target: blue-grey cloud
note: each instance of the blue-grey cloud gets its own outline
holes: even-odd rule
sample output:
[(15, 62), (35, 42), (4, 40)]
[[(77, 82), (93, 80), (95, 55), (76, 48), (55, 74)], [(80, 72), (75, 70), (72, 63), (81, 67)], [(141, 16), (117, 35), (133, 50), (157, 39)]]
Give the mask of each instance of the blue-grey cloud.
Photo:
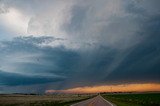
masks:
[(63, 78), (53, 77), (54, 76), (49, 77), (45, 76), (39, 76), (41, 75), (37, 76), (33, 75), (34, 76), (29, 76), (21, 74), (11, 73), (0, 71), (0, 76), (1, 74), (0, 81), (0, 86), (4, 85), (11, 86), (24, 85), (22, 86), (27, 85), (40, 84), (52, 82), (55, 82), (64, 80)]
[[(21, 92), (24, 87), (19, 80), (23, 79), (24, 85), (31, 88), (41, 88), (39, 91), (41, 92), (46, 89), (62, 89), (80, 86), (84, 86), (108, 84), (137, 83), (156, 82), (160, 83), (160, 68), (158, 64), (160, 59), (160, 50), (159, 46), (160, 36), (159, 38), (160, 33), (159, 29), (160, 25), (159, 0), (145, 1), (134, 0), (130, 1), (126, 0), (116, 0), (112, 1), (108, 0), (94, 0), (96, 1), (88, 0), (87, 1), (81, 0), (74, 1), (70, 0), (61, 2), (49, 1), (44, 4), (47, 8), (42, 7), (42, 1), (32, 3), (23, 1), (9, 2), (3, 2), (7, 7), (11, 7), (23, 12), (26, 15), (34, 14), (28, 22), (28, 27), (27, 29), (29, 33), (33, 34), (33, 36), (28, 36), (14, 37), (9, 40), (1, 40), (0, 45), (0, 70), (4, 71), (0, 73), (0, 76), (4, 76), (1, 82), (4, 86), (8, 86), (12, 85), (12, 89), (19, 89)], [(9, 82), (8, 77), (13, 78), (18, 75), (17, 81)], [(52, 36), (46, 36), (34, 35), (37, 34), (48, 34)], [(53, 12), (50, 10), (59, 10), (60, 12)], [(42, 82), (38, 80), (42, 78)], [(30, 79), (36, 81), (25, 80)], [(56, 8), (55, 4), (59, 5)], [(35, 6), (34, 10), (32, 6)], [(34, 85), (39, 84), (41, 85)]]
[[(36, 37), (30, 36), (28, 37), (17, 37), (10, 41), (1, 41), (0, 48), (1, 53), (0, 56), (1, 62), (0, 69), (4, 71), (0, 74), (2, 77), (1, 84), (6, 85), (20, 85), (25, 84), (23, 85), (29, 84), (42, 83), (46, 83), (60, 81), (67, 78), (71, 73), (71, 69), (78, 59), (79, 57), (78, 53), (74, 52), (75, 51), (65, 49), (63, 46), (58, 47), (42, 46), (41, 47), (42, 42), (46, 44), (52, 41), (53, 42), (56, 40), (62, 40), (64, 39), (50, 37), (46, 37), (42, 36), (43, 37)], [(11, 81), (10, 82), (11, 79), (16, 79)], [(60, 79), (58, 80), (55, 79)]]
[[(157, 44), (159, 40), (158, 35), (151, 39), (153, 33), (149, 32), (152, 33), (144, 41), (137, 45), (132, 48), (127, 49), (120, 51), (119, 50), (103, 46), (96, 46), (94, 50), (91, 50), (87, 52), (75, 51), (67, 49), (61, 46), (56, 48), (48, 46), (43, 47), (39, 46), (36, 42), (32, 42), (32, 40), (23, 45), (26, 40), (24, 36), (24, 42), (22, 36), (19, 43), (18, 37), (12, 41), (8, 41), (8, 43), (4, 42), (3, 46), (7, 48), (9, 49), (4, 49), (1, 55), (9, 55), (13, 53), (24, 52), (37, 54), (41, 53), (41, 55), (31, 57), (32, 59), (30, 60), (30, 56), (25, 57), (26, 53), (24, 55), (25, 59), (29, 59), (30, 61), (27, 62), (23, 61), (15, 61), (9, 65), (8, 66), (9, 68), (11, 64), (18, 68), (11, 73), (13, 74), (7, 72), (11, 70), (4, 70), (8, 73), (1, 73), (2, 77), (1, 84), (8, 85), (21, 85), (22, 83), (25, 85), (36, 84), (50, 83), (60, 82), (62, 83), (53, 88), (56, 89), (61, 89), (79, 86), (91, 85), (104, 84), (129, 83), (137, 82), (141, 83), (142, 82), (159, 82), (159, 64), (158, 66), (159, 60), (159, 50)], [(116, 65), (114, 61), (118, 61), (119, 57), (125, 55), (122, 61), (119, 62), (117, 66), (113, 67), (112, 71), (108, 72), (112, 65)], [(12, 44), (11, 46), (9, 42), (16, 42), (23, 47), (16, 46)], [(9, 75), (10, 79), (17, 77), (16, 81), (11, 82), (7, 79)], [(39, 37), (35, 40), (37, 38), (31, 37), (36, 41), (41, 38)], [(15, 71), (21, 73), (17, 75), (14, 74)], [(7, 52), (10, 48), (11, 52)], [(30, 44), (28, 48), (26, 47)], [(15, 57), (10, 57), (11, 59)], [(0, 67), (3, 69), (3, 66)], [(147, 28), (153, 27), (152, 26)], [(58, 79), (60, 80), (53, 80)], [(7, 46), (4, 45), (7, 44)], [(38, 79), (43, 79), (41, 80)]]

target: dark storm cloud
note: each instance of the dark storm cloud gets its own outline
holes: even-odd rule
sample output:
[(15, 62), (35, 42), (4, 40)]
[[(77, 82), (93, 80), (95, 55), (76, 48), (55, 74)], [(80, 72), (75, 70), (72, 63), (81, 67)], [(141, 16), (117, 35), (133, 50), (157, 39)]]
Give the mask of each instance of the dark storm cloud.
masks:
[(70, 23), (65, 26), (67, 31), (77, 40), (82, 40), (80, 41), (86, 40), (89, 42), (96, 42), (96, 46), (92, 45), (94, 49), (93, 51), (89, 49), (88, 51), (82, 53), (82, 57), (79, 63), (80, 63), (78, 67), (79, 71), (75, 72), (73, 77), (68, 81), (68, 85), (81, 86), (93, 85), (97, 84), (130, 83), (153, 82), (160, 82), (160, 72), (158, 71), (160, 68), (158, 65), (159, 61), (159, 53), (160, 51), (158, 46), (160, 39), (159, 37), (160, 33), (159, 31), (160, 25), (159, 21), (160, 17), (160, 9), (157, 5), (158, 0), (150, 1), (128, 1), (122, 2), (114, 1), (117, 7), (123, 5), (123, 8), (116, 10), (117, 8), (110, 12), (105, 11), (104, 6), (96, 6), (103, 3), (103, 5), (108, 4), (115, 6), (111, 2), (103, 0), (99, 2), (93, 2), (87, 1), (86, 5), (80, 3), (80, 6), (75, 6), (72, 10), (72, 14), (73, 16)]
[[(78, 59), (79, 58), (78, 54), (73, 51), (65, 49), (63, 46), (53, 48), (49, 46), (42, 47), (38, 44), (44, 43), (46, 44), (52, 41), (58, 40), (58, 41), (63, 39), (58, 38), (48, 37), (35, 37), (31, 36), (29, 37), (19, 37), (15, 38), (11, 41), (2, 41), (1, 44), (0, 48), (1, 52), (0, 56), (1, 60), (1, 66), (0, 68), (5, 71), (3, 72), (5, 73), (1, 72), (1, 83), (5, 85), (22, 85), (22, 83), (25, 85), (29, 84), (42, 83), (46, 83), (59, 81), (63, 80), (68, 77), (71, 73), (70, 71)], [(11, 81), (10, 82), (11, 79), (16, 79)], [(17, 79), (14, 78), (18, 77), (17, 78)], [(18, 73), (20, 74), (15, 74)]]
[[(19, 67), (12, 72), (4, 72), (7, 71), (13, 71), (11, 70), (5, 70), (3, 73), (1, 70), (1, 84), (9, 86), (10, 85), (24, 85), (49, 83), (51, 82), (55, 85), (55, 82), (61, 82), (52, 88), (54, 89), (61, 89), (79, 86), (83, 86), (105, 84), (127, 83), (138, 82), (159, 82), (159, 67), (158, 63), (160, 62), (159, 59), (160, 58), (159, 39), (160, 39), (158, 35), (152, 36), (154, 32), (159, 33), (159, 31), (155, 28), (153, 32), (146, 31), (151, 34), (145, 40), (139, 44), (131, 48), (123, 50), (118, 50), (103, 46), (94, 46), (94, 49), (84, 52), (67, 49), (61, 46), (59, 47), (52, 47), (48, 46), (42, 47), (36, 45), (36, 42), (32, 42), (24, 43), (26, 38), (24, 38), (24, 42), (21, 37), (20, 42), (15, 40), (6, 42), (1, 44), (3, 51), (0, 58), (3, 58), (2, 56), (20, 52), (26, 52), (30, 54), (36, 54), (43, 53), (37, 57), (32, 57), (31, 61), (27, 62), (19, 62), (14, 60), (14, 67)], [(116, 66), (115, 61), (118, 61), (119, 55), (121, 56), (125, 55), (122, 61), (119, 62), (116, 68), (110, 72), (108, 72), (109, 68), (114, 64)], [(10, 43), (13, 44), (9, 46), (10, 42), (16, 42), (19, 44)], [(14, 74), (15, 71), (22, 73), (20, 74)], [(52, 89), (51, 87), (47, 87), (43, 89)], [(153, 27), (152, 24), (147, 28)], [(9, 67), (13, 63), (9, 63)], [(1, 69), (5, 68), (1, 65)], [(3, 49), (7, 47), (9, 49)], [(3, 62), (4, 59), (0, 62), (4, 63)], [(31, 73), (26, 76), (27, 73)], [(10, 60), (13, 58), (15, 57), (11, 57)], [(40, 37), (36, 39), (41, 39)], [(15, 79), (11, 81), (10, 79)], [(31, 58), (27, 57), (26, 59)], [(155, 22), (150, 22), (153, 23)], [(35, 39), (37, 38), (32, 38)]]
[(0, 81), (0, 86), (4, 85), (11, 86), (24, 85), (22, 86), (27, 85), (40, 84), (52, 82), (62, 81), (63, 80), (62, 78), (58, 78), (57, 76), (57, 78), (44, 76), (33, 76), (35, 75), (31, 76), (23, 75), (24, 74), (20, 75), (22, 74), (11, 73), (0, 71), (0, 76), (1, 74)]
[[(62, 24), (60, 28), (66, 32), (67, 39), (63, 38), (48, 37), (44, 36), (38, 37), (33, 36), (25, 37), (17, 37), (10, 40), (0, 41), (0, 70), (4, 70), (0, 74), (2, 76), (1, 84), (8, 86), (12, 85), (13, 90), (14, 88), (13, 84), (21, 87), (15, 88), (21, 90), (24, 88), (22, 81), (27, 87), (27, 84), (42, 84), (29, 87), (40, 88), (39, 92), (48, 89), (62, 89), (83, 86), (101, 85), (110, 84), (137, 83), (156, 82), (160, 83), (160, 46), (159, 48), (160, 42), (160, 15), (159, 0), (146, 1), (142, 0), (121, 0), (117, 1), (103, 0), (94, 1), (88, 0), (84, 3), (83, 1), (77, 1), (70, 9), (70, 20)], [(9, 83), (8, 76), (13, 79), (18, 76), (18, 78)], [(33, 20), (33, 24), (37, 23), (38, 17)], [(48, 26), (43, 28), (47, 32), (48, 30)], [(48, 16), (47, 20), (51, 18), (53, 17)], [(53, 28), (49, 26), (49, 31)], [(46, 26), (45, 20), (42, 19), (44, 23)], [(25, 80), (18, 81), (18, 80), (23, 79)]]
[(160, 70), (159, 72), (160, 66), (159, 67), (160, 57), (160, 46), (159, 48), (160, 40), (160, 29), (159, 31), (160, 23), (160, 18), (159, 16), (155, 16), (157, 17), (154, 17), (148, 21), (144, 30), (145, 30), (145, 33), (144, 33), (147, 37), (139, 44), (133, 47), (126, 50), (126, 52), (131, 51), (121, 63), (109, 77), (108, 79), (106, 76), (106, 79), (119, 80), (126, 82), (128, 81), (129, 82), (133, 81), (135, 82), (139, 81), (140, 82), (159, 82), (160, 80)]

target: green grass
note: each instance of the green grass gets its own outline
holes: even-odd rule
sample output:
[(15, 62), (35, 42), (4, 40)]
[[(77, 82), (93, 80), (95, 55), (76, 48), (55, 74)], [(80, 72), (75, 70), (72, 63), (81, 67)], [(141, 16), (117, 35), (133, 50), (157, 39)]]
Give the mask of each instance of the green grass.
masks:
[(160, 93), (145, 93), (143, 94), (109, 94), (108, 95), (106, 94), (101, 95), (106, 99), (112, 102), (118, 106), (160, 106)]

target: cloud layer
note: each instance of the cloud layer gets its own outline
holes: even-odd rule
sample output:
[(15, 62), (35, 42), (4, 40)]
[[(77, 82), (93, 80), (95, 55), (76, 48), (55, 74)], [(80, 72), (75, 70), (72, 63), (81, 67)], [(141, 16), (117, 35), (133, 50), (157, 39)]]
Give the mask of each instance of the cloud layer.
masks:
[[(2, 0), (0, 3), (0, 56), (0, 89), (4, 90), (11, 86), (13, 91), (30, 92), (24, 88), (42, 88), (36, 92), (41, 92), (47, 89), (62, 89), (85, 86), (112, 84), (135, 83), (142, 83), (153, 82), (159, 83), (160, 79), (159, 64), (160, 52), (159, 43), (160, 39), (159, 35), (160, 33), (159, 29), (160, 25), (160, 15), (159, 0), (146, 1), (132, 0), (112, 0), (114, 1), (106, 0), (70, 0), (66, 1), (64, 0), (60, 1), (48, 0), (45, 2), (40, 0), (29, 1), (23, 1)], [(8, 79), (14, 79), (11, 81)]]

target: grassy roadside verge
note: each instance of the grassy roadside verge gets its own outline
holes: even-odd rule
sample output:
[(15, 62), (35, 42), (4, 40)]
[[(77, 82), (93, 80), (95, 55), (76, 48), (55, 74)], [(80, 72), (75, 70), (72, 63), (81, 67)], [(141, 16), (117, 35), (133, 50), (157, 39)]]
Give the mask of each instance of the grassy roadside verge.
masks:
[(0, 95), (0, 106), (71, 106), (69, 105), (74, 104), (81, 101), (86, 100), (95, 96), (96, 95), (90, 95), (86, 94), (82, 95), (76, 94), (63, 94), (47, 95), (23, 95), (7, 94), (5, 95)]
[(103, 94), (102, 96), (106, 99), (110, 101), (118, 106), (160, 106), (160, 93), (146, 93), (142, 94)]
[(46, 102), (48, 101), (40, 102), (30, 103), (30, 105), (28, 106), (69, 106), (75, 103), (80, 102), (84, 100), (86, 100), (90, 98), (92, 97), (90, 97), (88, 98), (77, 100), (62, 102), (64, 101), (58, 101)]

